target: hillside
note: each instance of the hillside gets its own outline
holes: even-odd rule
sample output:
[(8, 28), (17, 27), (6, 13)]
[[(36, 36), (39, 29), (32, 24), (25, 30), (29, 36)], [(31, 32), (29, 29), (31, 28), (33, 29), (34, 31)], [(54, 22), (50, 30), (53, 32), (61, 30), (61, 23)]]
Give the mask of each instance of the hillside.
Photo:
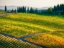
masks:
[[(25, 40), (29, 41), (29, 42), (33, 42), (37, 44), (39, 44), (43, 46), (50, 47), (49, 45), (52, 45), (52, 47), (51, 48), (54, 46), (54, 47), (57, 47), (58, 48), (57, 46), (59, 46), (60, 45), (60, 48), (62, 47), (63, 48), (64, 47), (64, 18), (63, 17), (58, 17), (59, 16), (37, 15), (37, 14), (29, 14), (29, 13), (8, 14), (9, 15), (3, 16), (3, 17), (0, 17), (0, 33), (5, 33), (5, 34), (8, 34), (16, 37), (19, 38), (19, 37), (25, 36), (25, 35), (34, 34), (34, 33), (38, 33), (38, 32), (42, 34), (37, 35), (37, 37), (35, 36), (32, 37), (32, 38), (26, 38)], [(46, 42), (46, 40), (48, 40), (49, 39), (49, 42)], [(53, 39), (53, 41), (50, 42), (50, 40), (52, 40)], [(56, 44), (56, 42), (59, 42)], [(60, 41), (58, 39), (60, 39)], [(35, 40), (37, 41), (35, 42)], [(54, 41), (56, 41), (55, 43)], [(53, 42), (52, 44), (51, 42)], [(44, 38), (47, 38), (47, 39)], [(57, 39), (57, 38), (59, 38)], [(44, 41), (44, 43), (43, 42)], [(41, 43), (42, 42), (42, 44)], [(50, 44), (49, 43), (50, 42)], [(46, 36), (45, 36), (46, 35)], [(48, 38), (47, 37), (48, 37)], [(49, 38), (50, 38), (50, 39)], [(40, 40), (41, 39), (41, 40)], [(43, 41), (42, 41), (43, 40)], [(45, 40), (45, 41), (44, 41)], [(41, 42), (40, 41), (41, 41)], [(49, 44), (49, 45), (48, 45)]]

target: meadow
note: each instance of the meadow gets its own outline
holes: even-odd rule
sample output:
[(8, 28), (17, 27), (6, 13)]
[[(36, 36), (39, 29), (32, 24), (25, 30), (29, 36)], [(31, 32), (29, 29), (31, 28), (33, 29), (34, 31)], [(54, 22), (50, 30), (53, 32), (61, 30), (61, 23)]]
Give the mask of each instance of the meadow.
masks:
[(42, 33), (36, 36), (34, 36), (30, 38), (26, 38), (25, 40), (27, 40), (27, 41), (35, 43), (40, 45), (45, 46), (48, 48), (63, 48), (64, 46), (64, 17), (60, 17), (63, 15), (59, 16), (56, 16), (58, 15), (54, 16), (42, 15), (35, 14), (25, 13), (19, 13), (15, 14), (10, 14), (0, 17), (0, 32), (14, 36), (18, 38), (26, 35), (33, 34), (39, 32), (40, 33)]
[(2, 14), (6, 14), (4, 11), (0, 10), (0, 16)]

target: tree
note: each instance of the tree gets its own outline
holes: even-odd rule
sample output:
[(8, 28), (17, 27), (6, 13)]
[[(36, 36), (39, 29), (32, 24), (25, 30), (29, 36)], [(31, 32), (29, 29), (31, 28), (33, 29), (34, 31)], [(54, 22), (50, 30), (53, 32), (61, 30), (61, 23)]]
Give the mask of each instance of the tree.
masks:
[(50, 15), (53, 11), (53, 8), (51, 7), (49, 9), (48, 7), (48, 12)]
[(5, 6), (5, 12), (7, 12), (7, 6)]
[(22, 12), (26, 12), (26, 7), (23, 6), (22, 8)]
[(54, 6), (53, 11), (55, 14), (64, 14), (64, 4), (60, 4), (59, 6), (59, 4), (56, 6)]
[(17, 7), (17, 12), (19, 12), (17, 13), (22, 12), (22, 7)]
[(34, 13), (34, 10), (31, 6), (30, 11), (30, 13)]
[(58, 12), (60, 9), (60, 5), (58, 3), (57, 8)]
[(34, 10), (36, 12), (33, 12), (37, 14), (38, 13), (38, 9), (37, 8)]
[(24, 7), (17, 7), (17, 12), (26, 12), (26, 7), (22, 6)]
[(11, 12), (12, 13), (15, 11), (12, 9)]
[(64, 14), (64, 4), (60, 4), (60, 8), (61, 14)]
[(15, 13), (17, 13), (16, 9), (15, 8)]

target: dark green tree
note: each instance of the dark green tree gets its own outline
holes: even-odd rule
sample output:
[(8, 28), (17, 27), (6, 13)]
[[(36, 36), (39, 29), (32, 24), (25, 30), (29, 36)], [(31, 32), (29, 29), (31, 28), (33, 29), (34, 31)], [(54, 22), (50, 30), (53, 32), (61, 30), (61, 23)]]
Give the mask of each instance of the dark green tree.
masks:
[(62, 14), (64, 14), (64, 4), (60, 4), (60, 9), (61, 7)]
[(26, 7), (22, 6), (24, 7), (17, 7), (17, 12), (24, 12), (22, 13), (26, 12)]
[(17, 13), (17, 10), (15, 8), (14, 12)]
[(48, 13), (51, 14), (52, 14), (53, 10), (53, 8), (51, 7), (49, 8), (48, 9)]
[(11, 12), (12, 13), (15, 11), (12, 9)]
[(26, 7), (23, 6), (22, 8), (22, 12), (26, 12)]
[(34, 11), (34, 13), (38, 14), (36, 13), (38, 13), (38, 9), (36, 8)]
[(30, 13), (34, 13), (34, 10), (31, 6), (30, 11)]
[(7, 12), (7, 6), (5, 4), (5, 12)]

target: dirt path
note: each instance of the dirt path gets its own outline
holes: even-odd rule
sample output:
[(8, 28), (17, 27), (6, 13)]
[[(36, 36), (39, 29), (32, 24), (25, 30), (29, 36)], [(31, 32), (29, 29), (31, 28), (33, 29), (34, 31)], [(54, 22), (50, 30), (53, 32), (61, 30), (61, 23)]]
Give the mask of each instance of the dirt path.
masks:
[(39, 48), (45, 48), (47, 47), (43, 46), (30, 42), (26, 41), (28, 40), (25, 40), (25, 38), (29, 38), (33, 36), (35, 36), (39, 34), (40, 34), (42, 33), (37, 33), (28, 35), (18, 38), (15, 37), (10, 35), (6, 34), (0, 32), (0, 34), (1, 34), (7, 37), (7, 36), (11, 38), (14, 38), (18, 40), (22, 40), (24, 42), (28, 42), (28, 43), (33, 44)]

